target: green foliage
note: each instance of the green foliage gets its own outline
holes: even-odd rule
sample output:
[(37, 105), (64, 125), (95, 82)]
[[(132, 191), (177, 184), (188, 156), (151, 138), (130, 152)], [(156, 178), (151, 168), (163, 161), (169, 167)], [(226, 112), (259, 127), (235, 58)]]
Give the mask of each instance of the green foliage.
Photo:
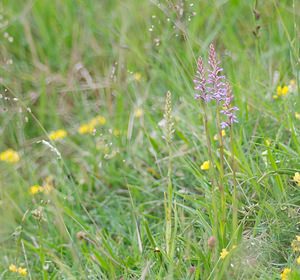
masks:
[[(295, 0), (237, 1), (211, 1), (89, 0), (26, 0), (3, 0), (0, 4), (0, 51), (0, 136), (0, 153), (10, 148), (18, 152), (20, 159), (17, 163), (0, 162), (0, 279), (23, 278), (18, 273), (9, 271), (10, 264), (25, 268), (29, 279), (279, 279), (283, 268), (292, 268), (291, 279), (300, 279), (300, 267), (296, 261), (300, 252), (292, 252), (291, 243), (299, 233), (300, 188), (293, 178), (300, 169), (300, 121), (294, 113), (300, 113), (299, 72), (299, 2)], [(221, 220), (224, 236), (216, 236), (215, 210), (220, 215), (221, 205), (212, 210), (212, 199), (221, 200), (218, 191), (212, 196), (213, 185), (207, 171), (200, 169), (201, 164), (209, 158), (200, 107), (194, 100), (193, 78), (198, 55), (205, 56), (210, 42), (214, 42), (225, 72), (233, 87), (239, 122), (234, 127), (234, 150), (231, 149), (229, 130), (224, 138), (224, 172), (226, 217)], [(166, 91), (172, 92), (172, 141), (164, 141), (164, 107)], [(231, 161), (233, 155), (236, 167), (238, 214), (238, 226), (233, 226), (233, 191)], [(106, 123), (92, 125), (91, 133), (79, 134), (78, 128), (89, 123), (97, 116), (105, 117)], [(295, 88), (274, 100), (277, 86), (289, 85), (295, 79)], [(63, 128), (69, 134), (65, 138), (55, 141), (49, 139), (50, 132)], [(215, 175), (219, 174), (219, 141), (212, 141), (213, 156), (216, 160)], [(42, 186), (41, 191), (32, 195), (29, 188), (35, 185)], [(217, 132), (216, 127), (211, 125), (208, 132), (212, 139)], [(220, 259), (220, 252), (227, 247), (229, 253), (224, 259)], [(213, 234), (217, 239), (213, 247), (207, 242)], [(214, 123), (215, 115), (210, 113), (207, 121)]]

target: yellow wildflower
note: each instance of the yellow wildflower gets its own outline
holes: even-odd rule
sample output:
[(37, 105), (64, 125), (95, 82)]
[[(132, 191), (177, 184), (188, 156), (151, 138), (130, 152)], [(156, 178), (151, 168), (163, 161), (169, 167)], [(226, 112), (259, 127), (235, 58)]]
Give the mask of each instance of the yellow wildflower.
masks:
[(295, 118), (298, 120), (300, 120), (300, 113), (295, 112)]
[(278, 99), (278, 95), (273, 95), (273, 99)]
[(144, 112), (143, 111), (141, 108), (137, 108), (134, 113), (134, 115), (137, 119), (138, 118), (142, 117)]
[(296, 260), (297, 264), (300, 265), (300, 255)]
[(61, 129), (58, 130), (54, 131), (53, 130), (50, 134), (49, 132), (49, 136), (50, 140), (56, 141), (57, 140), (65, 138), (67, 136), (67, 132), (65, 130)]
[(134, 73), (133, 77), (135, 79), (133, 80), (140, 81), (142, 77), (141, 73), (138, 72)]
[(221, 259), (225, 259), (228, 254), (229, 254), (229, 251), (225, 248), (223, 249), (222, 250), (220, 254), (220, 257)]
[(19, 267), (17, 272), (22, 276), (26, 276), (27, 274), (27, 269), (25, 268)]
[(280, 97), (278, 96), (283, 96), (287, 95), (287, 94), (289, 90), (288, 86), (282, 86), (284, 87), (278, 86), (277, 89), (277, 96)]
[[(225, 130), (221, 130), (221, 134), (223, 138), (224, 137), (226, 136), (226, 131)], [(216, 142), (218, 139), (218, 134), (215, 134), (213, 138)]]
[(104, 125), (106, 122), (106, 118), (102, 116), (97, 116), (89, 121), (88, 123), (84, 124), (83, 124), (78, 128), (78, 132), (81, 134), (86, 134), (93, 133), (93, 130), (94, 132), (96, 126), (100, 125)]
[(278, 86), (276, 90), (277, 95), (280, 96), (281, 94), (281, 88), (282, 90), (281, 86)]
[(206, 161), (204, 161), (201, 166), (201, 168), (200, 166), (201, 170), (209, 170), (210, 168), (210, 161), (208, 160)]
[(288, 92), (289, 90), (288, 86), (284, 86), (282, 89), (281, 93), (284, 97)]
[(17, 163), (20, 159), (20, 157), (18, 153), (12, 149), (8, 149), (6, 150), (1, 153), (0, 154), (0, 160), (3, 161), (10, 163)]
[(43, 187), (42, 187), (38, 185), (34, 185), (30, 187), (29, 191), (31, 195), (34, 195), (38, 193), (43, 192)]
[(9, 266), (9, 271), (13, 272), (17, 272), (18, 269), (17, 269), (16, 265), (12, 264)]
[(98, 116), (94, 118), (88, 123), (93, 127), (94, 127), (98, 125), (104, 125), (106, 122), (106, 118), (102, 116)]
[(92, 124), (88, 123), (86, 124), (81, 125), (78, 129), (78, 132), (81, 134), (88, 134), (93, 132), (95, 128)]
[(291, 244), (291, 246), (294, 252), (300, 252), (300, 236), (298, 235), (297, 234), (296, 239), (293, 240)]
[(293, 178), (293, 181), (296, 182), (297, 185), (300, 186), (300, 173), (298, 172), (296, 172)]
[(289, 276), (291, 272), (291, 269), (290, 268), (286, 268), (282, 271), (281, 276), (281, 280), (288, 280)]

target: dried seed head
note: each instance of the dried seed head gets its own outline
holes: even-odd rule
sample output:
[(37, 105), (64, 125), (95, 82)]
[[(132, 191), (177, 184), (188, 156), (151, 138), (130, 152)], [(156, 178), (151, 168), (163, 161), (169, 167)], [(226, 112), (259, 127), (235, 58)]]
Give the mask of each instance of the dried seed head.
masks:
[(44, 208), (40, 206), (35, 209), (31, 211), (31, 213), (33, 217), (34, 218), (40, 222), (42, 221), (46, 221), (44, 214)]
[(165, 127), (164, 139), (165, 139), (168, 145), (171, 143), (172, 138), (174, 131), (174, 125), (172, 115), (172, 108), (171, 97), (171, 93), (169, 90), (166, 95), (165, 106), (164, 119), (166, 124)]

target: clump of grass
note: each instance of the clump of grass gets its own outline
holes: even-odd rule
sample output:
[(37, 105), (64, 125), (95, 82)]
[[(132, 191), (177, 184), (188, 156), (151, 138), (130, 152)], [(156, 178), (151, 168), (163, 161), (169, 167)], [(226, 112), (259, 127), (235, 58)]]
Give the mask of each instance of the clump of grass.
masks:
[[(0, 214), (0, 278), (7, 279), (272, 279), (299, 279), (299, 155), (299, 43), (297, 39), (299, 2), (295, 1), (237, 1), (234, 5), (225, 1), (73, 1), (5, 1), (0, 2), (0, 34), (2, 38), (0, 61)], [(198, 64), (201, 97), (198, 104), (192, 101), (195, 52), (203, 54)], [(171, 91), (163, 99), (160, 93)], [(239, 123), (233, 124), (236, 113)], [(217, 48), (208, 45), (212, 40)], [(233, 103), (240, 111), (235, 112)]]

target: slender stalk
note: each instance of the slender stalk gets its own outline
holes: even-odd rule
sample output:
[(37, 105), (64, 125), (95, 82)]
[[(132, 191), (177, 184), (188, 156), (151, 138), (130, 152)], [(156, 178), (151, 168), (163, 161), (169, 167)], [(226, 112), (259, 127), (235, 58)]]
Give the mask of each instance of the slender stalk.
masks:
[(226, 237), (225, 236), (226, 215), (226, 199), (225, 194), (223, 181), (224, 177), (224, 149), (222, 133), (220, 118), (220, 107), (218, 103), (217, 105), (217, 109), (216, 118), (218, 133), (218, 138), (220, 146), (219, 148), (220, 158), (220, 166), (219, 170), (220, 174), (219, 179), (219, 188), (221, 199), (221, 212), (220, 229), (222, 238)]
[(224, 178), (224, 147), (223, 142), (222, 131), (220, 123), (220, 111), (219, 106), (218, 104), (217, 111), (217, 120), (218, 134), (218, 138), (220, 146), (219, 148), (220, 152), (220, 176), (219, 189), (221, 193), (224, 193), (223, 176)]
[(168, 163), (167, 184), (166, 206), (166, 248), (167, 254), (170, 258), (172, 254), (172, 211), (173, 191), (173, 187), (171, 178), (172, 170), (172, 159), (171, 161), (172, 155), (172, 151), (170, 146), (168, 143), (168, 150), (169, 158)]
[[(232, 202), (233, 220), (232, 224), (233, 228), (232, 231), (233, 233), (237, 232), (238, 222), (238, 208), (237, 189), (236, 170), (235, 164), (234, 147), (234, 134), (232, 126), (230, 128), (230, 135), (231, 155), (231, 165), (233, 177), (233, 191)], [(236, 236), (234, 236), (234, 241), (236, 240)]]
[(209, 160), (211, 164), (211, 168), (209, 170), (211, 182), (211, 184), (212, 206), (214, 215), (215, 226), (211, 229), (213, 230), (213, 234), (216, 238), (218, 235), (218, 214), (216, 198), (215, 189), (215, 182), (214, 178), (215, 176), (214, 167), (214, 162), (213, 158), (212, 149), (209, 131), (208, 120), (205, 102), (201, 101), (201, 105), (203, 113), (203, 120), (206, 138), (207, 149), (208, 151)]

